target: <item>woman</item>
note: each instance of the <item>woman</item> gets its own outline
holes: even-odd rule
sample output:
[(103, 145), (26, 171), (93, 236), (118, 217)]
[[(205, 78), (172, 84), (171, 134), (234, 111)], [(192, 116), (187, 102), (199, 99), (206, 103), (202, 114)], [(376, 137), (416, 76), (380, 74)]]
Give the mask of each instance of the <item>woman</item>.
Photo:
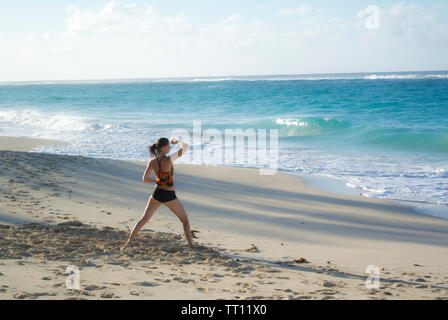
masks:
[[(148, 147), (150, 154), (155, 157), (149, 160), (145, 171), (143, 175), (142, 181), (156, 183), (154, 192), (150, 197), (142, 217), (134, 227), (128, 239), (123, 248), (132, 241), (140, 230), (149, 220), (162, 203), (164, 204), (179, 218), (183, 225), (184, 231), (188, 241), (189, 248), (193, 248), (192, 238), (189, 221), (184, 208), (175, 194), (173, 178), (173, 162), (180, 157), (189, 149), (189, 144), (180, 142), (175, 139), (171, 140), (171, 144), (177, 144), (182, 147), (179, 151), (170, 156), (166, 157), (170, 149), (170, 141), (166, 138), (162, 137), (155, 143)], [(153, 169), (156, 175), (156, 180), (148, 178)]]

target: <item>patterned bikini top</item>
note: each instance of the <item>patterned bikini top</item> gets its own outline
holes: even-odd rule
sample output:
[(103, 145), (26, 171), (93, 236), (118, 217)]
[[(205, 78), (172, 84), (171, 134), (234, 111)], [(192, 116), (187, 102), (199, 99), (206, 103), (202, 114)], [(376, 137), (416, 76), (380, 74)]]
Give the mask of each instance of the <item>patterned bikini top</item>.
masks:
[(172, 171), (167, 172), (163, 171), (161, 165), (161, 160), (160, 160), (156, 158), (158, 161), (159, 165), (159, 169), (156, 173), (156, 182), (158, 186), (174, 186), (173, 178), (173, 174), (174, 168), (172, 165), (171, 170)]

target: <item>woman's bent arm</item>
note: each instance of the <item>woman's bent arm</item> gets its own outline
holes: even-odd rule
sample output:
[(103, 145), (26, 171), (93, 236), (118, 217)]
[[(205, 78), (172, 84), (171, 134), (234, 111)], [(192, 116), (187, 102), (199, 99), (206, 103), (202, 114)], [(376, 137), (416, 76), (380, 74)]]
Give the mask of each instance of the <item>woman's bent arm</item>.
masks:
[(149, 160), (145, 171), (142, 178), (142, 182), (151, 182), (153, 183), (157, 182), (157, 181), (149, 177), (149, 176), (153, 169), (151, 168), (150, 163), (151, 160)]
[(177, 144), (180, 145), (181, 149), (174, 153), (170, 156), (171, 160), (174, 161), (182, 156), (185, 152), (189, 150), (189, 144), (185, 143), (186, 142), (177, 141), (176, 145)]

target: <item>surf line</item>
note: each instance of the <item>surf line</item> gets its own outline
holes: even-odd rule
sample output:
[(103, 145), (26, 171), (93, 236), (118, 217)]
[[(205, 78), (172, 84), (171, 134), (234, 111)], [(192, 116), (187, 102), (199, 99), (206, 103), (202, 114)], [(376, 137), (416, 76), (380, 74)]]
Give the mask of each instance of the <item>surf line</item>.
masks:
[(188, 303), (188, 307), (182, 307), (182, 311), (181, 312), (183, 315), (188, 314), (195, 314), (193, 315), (200, 314), (208, 314), (210, 318), (211, 317), (212, 317), (216, 307), (198, 307), (192, 306), (189, 304)]

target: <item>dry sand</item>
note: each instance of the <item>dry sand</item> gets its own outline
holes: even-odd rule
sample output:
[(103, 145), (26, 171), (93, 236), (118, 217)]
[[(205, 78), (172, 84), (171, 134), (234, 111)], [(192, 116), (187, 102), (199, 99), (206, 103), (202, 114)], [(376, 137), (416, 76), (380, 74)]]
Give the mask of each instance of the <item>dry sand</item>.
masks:
[[(169, 209), (162, 205), (127, 249), (120, 251), (132, 228), (142, 215), (154, 185), (141, 182), (146, 163), (50, 154), (32, 152), (32, 147), (40, 145), (38, 139), (0, 137), (0, 214), (0, 299), (448, 299), (448, 220), (422, 215), (409, 207), (389, 201), (330, 193), (310, 188), (298, 177), (278, 173), (271, 176), (262, 176), (254, 169), (175, 164), (176, 194), (186, 209), (195, 237), (196, 248), (189, 251), (181, 223)], [(367, 289), (365, 285), (368, 265), (378, 266), (380, 274), (380, 289)], [(79, 267), (80, 290), (66, 288), (66, 268), (71, 265)]]

